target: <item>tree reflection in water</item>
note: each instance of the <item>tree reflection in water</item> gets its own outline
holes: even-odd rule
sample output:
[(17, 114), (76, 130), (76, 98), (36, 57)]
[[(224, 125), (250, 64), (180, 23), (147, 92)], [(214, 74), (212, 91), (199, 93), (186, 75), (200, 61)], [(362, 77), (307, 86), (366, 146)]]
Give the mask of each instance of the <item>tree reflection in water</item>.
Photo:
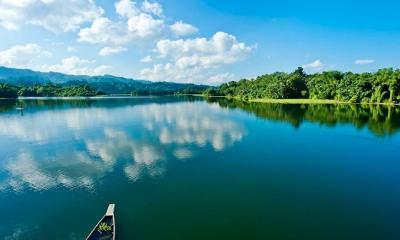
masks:
[(359, 129), (367, 127), (371, 132), (377, 136), (389, 136), (399, 131), (400, 125), (400, 107), (384, 105), (376, 105), (332, 104), (271, 104), (246, 102), (232, 99), (218, 98), (210, 98), (208, 102), (217, 102), (221, 107), (234, 109), (235, 108), (241, 109), (254, 114), (258, 117), (269, 120), (289, 123), (298, 129), (304, 122), (309, 122), (331, 126), (335, 126), (339, 124), (351, 124)]

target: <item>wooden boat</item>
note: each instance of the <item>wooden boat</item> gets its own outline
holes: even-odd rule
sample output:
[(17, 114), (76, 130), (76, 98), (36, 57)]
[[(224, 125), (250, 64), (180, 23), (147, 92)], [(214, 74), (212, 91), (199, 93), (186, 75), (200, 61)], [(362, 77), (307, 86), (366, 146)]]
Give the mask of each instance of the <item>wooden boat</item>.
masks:
[(114, 214), (115, 204), (109, 204), (108, 208), (105, 215), (103, 217), (94, 228), (87, 238), (85, 239), (88, 240), (115, 240), (115, 219)]

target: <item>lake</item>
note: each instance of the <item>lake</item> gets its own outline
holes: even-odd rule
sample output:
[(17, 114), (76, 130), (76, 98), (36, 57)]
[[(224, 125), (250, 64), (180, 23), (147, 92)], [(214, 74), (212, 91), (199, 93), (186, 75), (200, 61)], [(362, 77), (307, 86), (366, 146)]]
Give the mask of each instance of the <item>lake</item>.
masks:
[(250, 103), (224, 99), (207, 99), (187, 97), (151, 97), (144, 98), (54, 99), (27, 99), (18, 101), (26, 108), (23, 112), (15, 110), (16, 101), (0, 99), (0, 239), (84, 239), (107, 209), (108, 203), (116, 203), (117, 239), (157, 240), (188, 239), (307, 239), (400, 239), (400, 109), (392, 107), (345, 105), (289, 105)]

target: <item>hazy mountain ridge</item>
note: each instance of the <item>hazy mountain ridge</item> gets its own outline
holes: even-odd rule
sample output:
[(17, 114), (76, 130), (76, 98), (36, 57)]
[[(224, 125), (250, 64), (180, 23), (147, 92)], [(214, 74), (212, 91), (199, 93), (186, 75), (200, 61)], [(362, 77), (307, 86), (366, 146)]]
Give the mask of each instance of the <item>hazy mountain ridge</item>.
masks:
[(41, 72), (28, 69), (22, 69), (3, 67), (0, 66), (0, 83), (6, 83), (17, 86), (31, 86), (37, 84), (44, 84), (49, 83), (60, 84), (64, 86), (77, 86), (86, 84), (98, 90), (108, 94), (125, 94), (129, 93), (140, 94), (168, 94), (180, 92), (202, 92), (209, 86), (182, 83), (164, 82), (153, 82), (145, 80), (138, 80), (110, 75), (97, 76), (79, 75), (72, 75), (55, 72)]

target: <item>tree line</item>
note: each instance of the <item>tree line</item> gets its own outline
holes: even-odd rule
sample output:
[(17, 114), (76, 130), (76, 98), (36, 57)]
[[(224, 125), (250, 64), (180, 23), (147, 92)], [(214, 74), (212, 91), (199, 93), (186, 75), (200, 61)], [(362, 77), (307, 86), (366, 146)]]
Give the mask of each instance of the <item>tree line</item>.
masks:
[(233, 81), (223, 84), (216, 88), (210, 88), (205, 91), (205, 94), (211, 96), (224, 96), (241, 98), (245, 100), (262, 98), (279, 99), (307, 98), (312, 99), (326, 99), (356, 103), (395, 103), (400, 101), (400, 69), (387, 68), (371, 73), (358, 73), (333, 71), (311, 74), (306, 74), (303, 69), (301, 67), (290, 73), (277, 72), (260, 76), (254, 79), (243, 79), (237, 82)]
[(93, 88), (88, 85), (84, 85), (64, 87), (58, 84), (49, 83), (43, 84), (37, 84), (30, 86), (18, 86), (12, 85), (5, 83), (0, 83), (0, 98), (6, 98), (29, 97), (69, 97), (80, 96), (87, 97), (100, 95), (104, 95), (104, 93)]
[(170, 83), (164, 82), (159, 82), (148, 84), (135, 83), (133, 80), (131, 85), (125, 83), (115, 82), (100, 82), (88, 83), (85, 81), (71, 81), (63, 84), (48, 83), (42, 84), (39, 83), (35, 84), (20, 84), (0, 83), (0, 98), (34, 97), (71, 97), (82, 96), (86, 97), (91, 96), (111, 94), (129, 94), (133, 96), (143, 96), (154, 95), (158, 96), (167, 95), (192, 94), (202, 94), (207, 88), (207, 86), (202, 85)]

